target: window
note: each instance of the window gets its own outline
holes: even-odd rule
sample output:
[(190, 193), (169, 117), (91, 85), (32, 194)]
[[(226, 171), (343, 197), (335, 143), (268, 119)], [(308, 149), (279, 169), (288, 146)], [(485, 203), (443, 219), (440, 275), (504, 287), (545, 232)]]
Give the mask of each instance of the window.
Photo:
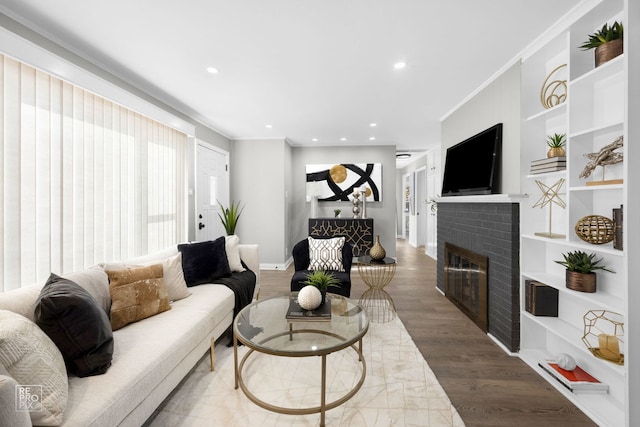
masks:
[(0, 107), (0, 202), (2, 206), (0, 213), (0, 291), (45, 281), (51, 271), (61, 275), (99, 263), (129, 258), (165, 248), (186, 239), (186, 168), (187, 136), (183, 133), (8, 57), (0, 55), (0, 88), (2, 100)]

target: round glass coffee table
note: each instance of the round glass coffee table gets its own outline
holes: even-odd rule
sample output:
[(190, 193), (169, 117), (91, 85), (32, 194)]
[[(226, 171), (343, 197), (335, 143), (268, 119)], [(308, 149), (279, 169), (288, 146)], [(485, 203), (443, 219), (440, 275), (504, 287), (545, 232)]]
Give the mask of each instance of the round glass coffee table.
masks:
[[(332, 409), (344, 403), (356, 394), (363, 384), (366, 374), (366, 365), (362, 352), (362, 339), (368, 330), (368, 318), (366, 312), (355, 302), (339, 295), (327, 294), (331, 305), (331, 320), (287, 320), (286, 315), (292, 298), (296, 298), (297, 292), (256, 301), (241, 310), (235, 318), (233, 324), (233, 333), (235, 376), (235, 388), (240, 387), (246, 396), (254, 403), (263, 408), (274, 412), (293, 415), (302, 415), (320, 413), (320, 425), (324, 427), (326, 410)], [(304, 408), (291, 408), (273, 405), (257, 397), (249, 389), (243, 379), (245, 364), (254, 352), (286, 357), (304, 357), (317, 356), (321, 357), (321, 370), (318, 374), (320, 378), (320, 405)], [(327, 355), (350, 348), (355, 351), (362, 368), (361, 376), (355, 385), (341, 397), (330, 402), (326, 402), (327, 372)], [(238, 355), (238, 342), (248, 346), (248, 351), (240, 361)]]

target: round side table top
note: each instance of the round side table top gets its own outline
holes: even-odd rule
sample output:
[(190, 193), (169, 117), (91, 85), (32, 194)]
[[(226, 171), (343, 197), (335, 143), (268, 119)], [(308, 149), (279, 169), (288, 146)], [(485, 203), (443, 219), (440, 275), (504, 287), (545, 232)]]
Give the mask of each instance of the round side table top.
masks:
[(370, 255), (366, 255), (358, 257), (358, 262), (362, 264), (373, 265), (384, 265), (395, 264), (396, 262), (393, 258), (387, 257), (381, 260), (376, 260), (372, 259)]

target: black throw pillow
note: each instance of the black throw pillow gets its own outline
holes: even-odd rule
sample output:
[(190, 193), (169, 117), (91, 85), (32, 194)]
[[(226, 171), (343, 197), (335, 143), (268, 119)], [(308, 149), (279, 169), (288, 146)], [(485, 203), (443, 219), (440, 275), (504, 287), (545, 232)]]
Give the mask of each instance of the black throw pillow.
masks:
[(185, 281), (188, 287), (194, 286), (207, 283), (215, 283), (215, 280), (230, 276), (231, 272), (228, 261), (226, 251), (226, 241), (224, 235), (216, 240), (192, 243), (179, 244), (178, 249), (182, 254), (182, 264)]
[(35, 323), (47, 334), (60, 350), (62, 354), (69, 373), (81, 377), (104, 374), (111, 365), (114, 347), (113, 334), (108, 316), (91, 294), (73, 281), (58, 276), (52, 273), (42, 289), (34, 309)]

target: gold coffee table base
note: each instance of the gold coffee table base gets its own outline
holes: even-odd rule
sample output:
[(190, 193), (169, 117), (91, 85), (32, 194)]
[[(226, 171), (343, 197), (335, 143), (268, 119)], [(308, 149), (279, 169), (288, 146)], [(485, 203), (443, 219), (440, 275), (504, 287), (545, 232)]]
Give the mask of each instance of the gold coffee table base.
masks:
[[(243, 392), (252, 402), (261, 407), (270, 411), (290, 415), (305, 415), (317, 413), (321, 413), (320, 426), (325, 426), (325, 414), (327, 410), (335, 408), (343, 404), (356, 394), (363, 385), (366, 375), (366, 364), (362, 352), (362, 339), (358, 339), (358, 347), (354, 344), (349, 346), (355, 351), (362, 366), (362, 371), (360, 379), (350, 391), (340, 398), (328, 403), (326, 401), (326, 356), (332, 352), (319, 355), (322, 359), (321, 378), (321, 401), (319, 406), (303, 408), (291, 408), (273, 405), (258, 398), (249, 390), (242, 377), (242, 372), (245, 364), (250, 355), (256, 351), (265, 354), (288, 357), (303, 357), (318, 356), (318, 353), (300, 354), (292, 355), (266, 351), (263, 349), (256, 348), (244, 340), (239, 340), (248, 347), (249, 351), (243, 356), (242, 360), (238, 364), (238, 338), (234, 333), (235, 388), (240, 387)], [(293, 336), (297, 334), (320, 334), (329, 335), (347, 341), (345, 339), (336, 334), (326, 331), (310, 329), (302, 329), (283, 332), (264, 339), (261, 343), (262, 344), (288, 334), (293, 340)]]

